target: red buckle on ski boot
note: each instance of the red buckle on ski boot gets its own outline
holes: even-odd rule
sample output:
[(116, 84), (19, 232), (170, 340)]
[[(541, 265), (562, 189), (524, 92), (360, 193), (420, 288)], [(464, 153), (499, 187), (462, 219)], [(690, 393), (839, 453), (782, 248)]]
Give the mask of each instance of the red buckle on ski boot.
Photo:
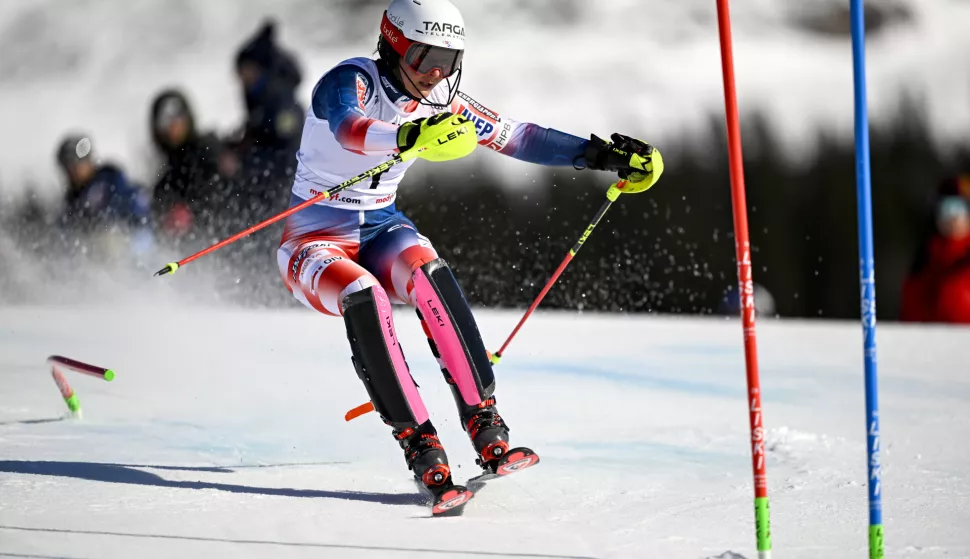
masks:
[(481, 452), (481, 460), (487, 463), (500, 459), (509, 451), (509, 444), (505, 441), (499, 440), (488, 444)]
[(426, 470), (422, 475), (422, 482), (428, 487), (432, 487), (444, 484), (450, 479), (450, 467), (446, 464), (438, 464)]

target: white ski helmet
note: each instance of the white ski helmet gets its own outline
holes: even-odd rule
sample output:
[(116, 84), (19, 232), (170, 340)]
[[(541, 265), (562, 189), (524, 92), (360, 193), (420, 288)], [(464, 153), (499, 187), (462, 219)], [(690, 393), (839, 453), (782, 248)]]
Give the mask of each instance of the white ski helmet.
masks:
[(381, 25), (381, 36), (384, 43), (400, 56), (403, 62), (419, 73), (424, 74), (431, 72), (434, 68), (438, 68), (444, 77), (449, 77), (460, 69), (465, 45), (465, 35), (463, 19), (458, 9), (448, 0), (393, 0), (385, 12)]

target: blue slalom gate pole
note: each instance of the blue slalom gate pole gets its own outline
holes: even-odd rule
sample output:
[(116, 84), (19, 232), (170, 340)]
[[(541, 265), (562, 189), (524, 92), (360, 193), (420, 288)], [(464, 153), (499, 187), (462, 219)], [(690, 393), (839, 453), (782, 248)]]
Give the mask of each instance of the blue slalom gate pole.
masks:
[(877, 376), (876, 345), (875, 341), (876, 327), (875, 276), (872, 224), (872, 206), (867, 95), (866, 90), (864, 10), (862, 0), (850, 0), (853, 59), (858, 230), (860, 268), (861, 317), (864, 339), (865, 392), (867, 439), (869, 519), (869, 559), (882, 559), (884, 555), (883, 528), (882, 524), (880, 442)]

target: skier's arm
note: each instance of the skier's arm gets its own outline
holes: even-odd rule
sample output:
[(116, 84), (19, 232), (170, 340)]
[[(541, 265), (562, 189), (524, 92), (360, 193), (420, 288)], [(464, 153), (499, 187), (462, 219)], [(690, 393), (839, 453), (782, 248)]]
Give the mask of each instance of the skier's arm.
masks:
[(328, 122), (330, 128), (337, 140), (344, 149), (364, 154), (393, 152), (398, 150), (397, 135), (399, 126), (366, 117), (364, 107), (366, 99), (376, 94), (377, 84), (362, 70), (356, 66), (348, 65), (335, 68), (326, 74), (314, 89), (312, 100), (312, 111), (317, 118)]
[(464, 116), (474, 123), (478, 134), (479, 144), (522, 161), (551, 166), (572, 166), (585, 167), (584, 153), (589, 141), (557, 130), (543, 127), (532, 123), (520, 122), (501, 116), (485, 107), (463, 92), (459, 92), (451, 106), (451, 112)]
[(553, 129), (544, 128), (535, 124), (515, 121), (491, 111), (464, 93), (460, 92), (450, 107), (451, 111), (466, 117), (475, 124), (480, 144), (520, 160), (550, 166), (572, 166), (578, 169), (585, 168), (618, 172), (619, 176), (631, 183), (624, 192), (639, 192), (649, 189), (663, 172), (663, 163), (659, 152), (649, 144), (617, 133), (611, 136), (612, 142), (606, 142), (594, 135), (587, 140)]

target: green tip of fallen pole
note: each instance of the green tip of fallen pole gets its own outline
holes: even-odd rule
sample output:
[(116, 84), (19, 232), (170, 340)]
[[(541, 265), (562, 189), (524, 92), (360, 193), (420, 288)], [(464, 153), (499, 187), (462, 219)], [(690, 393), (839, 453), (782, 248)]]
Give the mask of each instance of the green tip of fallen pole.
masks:
[(755, 499), (757, 549), (761, 552), (771, 551), (770, 509), (767, 497), (759, 497)]
[(113, 370), (109, 369), (105, 371), (104, 375), (104, 379), (109, 382), (113, 380), (115, 377), (115, 373)]
[(497, 354), (493, 354), (490, 358), (490, 364), (495, 365), (499, 364), (502, 358), (501, 355)]
[(76, 394), (72, 394), (70, 397), (65, 399), (65, 401), (70, 411), (74, 413), (79, 413), (81, 406), (79, 400)]
[(884, 559), (885, 555), (884, 552), (883, 525), (869, 525), (869, 555), (870, 559)]
[(179, 265), (176, 261), (168, 264), (154, 274), (155, 277), (168, 274), (173, 274), (179, 269)]

